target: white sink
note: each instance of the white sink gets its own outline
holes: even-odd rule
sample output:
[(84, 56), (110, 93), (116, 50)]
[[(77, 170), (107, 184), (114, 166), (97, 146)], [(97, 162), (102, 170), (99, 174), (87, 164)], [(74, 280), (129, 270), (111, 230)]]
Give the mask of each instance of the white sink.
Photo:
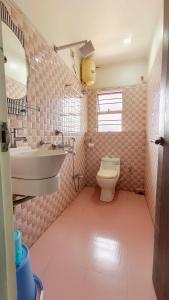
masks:
[(13, 189), (13, 194), (16, 194), (32, 196), (38, 196), (48, 194), (54, 192), (58, 189), (59, 172), (65, 158), (66, 152), (62, 150), (32, 149), (28, 147), (20, 147), (22, 148), (10, 149), (11, 165), (11, 170)]
[(36, 150), (28, 149), (19, 149), (17, 152), (17, 147), (15, 151), (15, 149), (11, 149), (10, 151), (12, 174), (13, 179), (14, 178), (33, 179), (41, 179), (53, 177), (57, 175), (65, 158), (66, 154), (64, 151), (60, 150), (43, 150), (34, 149)]

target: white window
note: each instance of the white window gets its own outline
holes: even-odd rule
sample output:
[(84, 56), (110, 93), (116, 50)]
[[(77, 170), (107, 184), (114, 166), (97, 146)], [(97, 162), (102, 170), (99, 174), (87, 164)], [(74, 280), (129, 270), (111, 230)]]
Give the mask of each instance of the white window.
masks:
[(122, 92), (116, 92), (99, 93), (97, 96), (97, 104), (98, 128), (98, 132), (121, 132), (122, 130), (122, 111), (123, 103)]

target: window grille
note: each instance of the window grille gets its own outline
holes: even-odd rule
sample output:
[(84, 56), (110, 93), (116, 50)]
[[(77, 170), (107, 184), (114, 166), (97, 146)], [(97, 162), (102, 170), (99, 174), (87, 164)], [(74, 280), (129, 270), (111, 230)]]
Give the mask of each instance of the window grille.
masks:
[(122, 92), (108, 92), (106, 93), (99, 93), (97, 96), (97, 106), (98, 132), (121, 132), (122, 130), (122, 117), (123, 101), (123, 97)]

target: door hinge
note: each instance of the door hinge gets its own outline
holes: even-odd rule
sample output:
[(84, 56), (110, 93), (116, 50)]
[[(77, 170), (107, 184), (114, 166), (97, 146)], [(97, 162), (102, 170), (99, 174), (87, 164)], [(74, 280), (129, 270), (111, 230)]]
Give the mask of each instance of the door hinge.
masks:
[(8, 128), (7, 123), (3, 122), (0, 122), (0, 136), (1, 152), (7, 152), (9, 147), (10, 141), (10, 134)]

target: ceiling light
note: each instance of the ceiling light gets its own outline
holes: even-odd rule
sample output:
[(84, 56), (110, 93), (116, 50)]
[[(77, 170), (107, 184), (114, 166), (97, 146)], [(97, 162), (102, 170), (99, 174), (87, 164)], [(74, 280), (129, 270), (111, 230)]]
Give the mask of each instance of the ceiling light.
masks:
[(130, 37), (126, 37), (128, 38), (124, 38), (123, 41), (124, 44), (130, 44), (132, 42), (132, 38)]

